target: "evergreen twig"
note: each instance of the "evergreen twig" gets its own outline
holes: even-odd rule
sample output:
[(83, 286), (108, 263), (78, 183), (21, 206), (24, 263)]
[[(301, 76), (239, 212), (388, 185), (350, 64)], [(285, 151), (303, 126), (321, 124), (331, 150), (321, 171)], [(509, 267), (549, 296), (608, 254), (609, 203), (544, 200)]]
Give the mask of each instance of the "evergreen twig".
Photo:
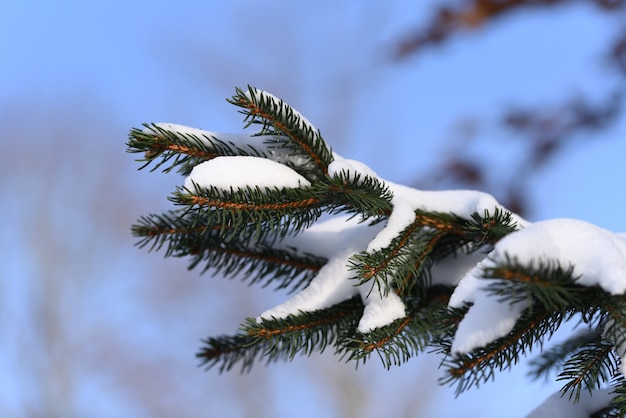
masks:
[[(404, 294), (411, 291), (415, 285), (421, 290), (429, 285), (429, 271), (434, 261), (466, 245), (466, 241), (463, 237), (463, 227), (465, 221), (453, 215), (437, 213), (426, 213), (418, 209), (415, 213), (415, 219), (396, 237), (392, 241), (390, 245), (377, 251), (369, 252), (365, 251), (352, 257), (351, 262), (351, 268), (356, 272), (361, 286), (372, 279), (378, 291), (384, 295), (395, 289), (398, 294)], [(453, 241), (448, 241), (446, 246), (439, 246), (446, 234), (456, 234), (460, 236)], [(445, 248), (444, 254), (435, 254), (440, 250)]]
[(450, 354), (444, 363), (448, 374), (442, 378), (442, 384), (456, 384), (456, 390), (457, 394), (495, 378), (496, 371), (509, 369), (519, 361), (520, 357), (531, 350), (535, 344), (540, 344), (554, 334), (562, 322), (571, 317), (571, 312), (555, 311), (536, 311), (531, 315), (525, 314), (517, 323), (514, 329), (506, 336), (498, 339), (484, 347), (480, 347), (467, 354), (450, 353), (451, 345), (451, 340), (441, 340), (440, 350)]
[(334, 213), (340, 213), (344, 212), (361, 214), (364, 218), (389, 216), (392, 210), (392, 193), (386, 185), (377, 179), (369, 176), (365, 176), (357, 175), (353, 177), (344, 171), (340, 171), (337, 175), (325, 178), (324, 181), (317, 184), (317, 193), (322, 196), (329, 212)]
[(373, 352), (377, 353), (381, 361), (386, 368), (404, 363), (414, 356), (425, 350), (436, 336), (447, 333), (448, 329), (441, 325), (440, 319), (445, 311), (452, 290), (446, 286), (433, 286), (425, 291), (424, 297), (420, 298), (413, 297), (404, 299), (408, 312), (405, 318), (399, 319), (386, 326), (374, 329), (368, 334), (356, 334), (346, 341), (347, 361), (365, 362)]
[(328, 174), (328, 166), (333, 160), (332, 152), (323, 139), (319, 131), (315, 128), (295, 110), (282, 101), (267, 93), (248, 86), (247, 91), (237, 88), (236, 93), (228, 102), (244, 109), (240, 112), (245, 115), (246, 127), (252, 124), (261, 124), (260, 135), (274, 135), (273, 147), (285, 148), (301, 156), (311, 164), (304, 162), (299, 166), (293, 168), (307, 179), (314, 181), (322, 178)]
[(154, 171), (165, 165), (164, 172), (169, 172), (174, 168), (178, 167), (178, 171), (182, 174), (189, 174), (194, 166), (204, 161), (220, 156), (249, 155), (258, 156), (264, 155), (249, 145), (247, 150), (220, 139), (210, 133), (197, 130), (197, 133), (191, 132), (181, 132), (162, 124), (145, 124), (143, 129), (133, 128), (130, 132), (126, 150), (131, 153), (144, 153), (144, 157), (137, 161), (145, 162), (141, 169), (153, 164), (151, 171)]
[[(247, 372), (256, 361), (292, 360), (297, 353), (307, 355), (333, 347), (336, 353), (350, 361), (365, 362), (375, 351), (385, 366), (399, 365), (432, 345), (446, 357), (443, 364), (447, 371), (442, 383), (457, 384), (457, 393), (492, 379), (497, 371), (512, 367), (526, 353), (548, 341), (562, 323), (578, 316), (588, 329), (545, 351), (531, 370), (533, 378), (558, 370), (558, 380), (565, 382), (561, 392), (576, 402), (583, 389), (591, 392), (612, 380), (616, 395), (612, 405), (595, 412), (594, 416), (626, 415), (626, 384), (620, 376), (618, 355), (626, 353), (626, 301), (623, 295), (609, 294), (599, 286), (581, 286), (573, 265), (564, 266), (554, 260), (527, 260), (512, 253), (484, 260), (482, 275), (487, 295), (504, 304), (523, 304), (524, 310), (513, 329), (506, 335), (468, 353), (451, 353), (455, 331), (470, 307), (446, 308), (453, 288), (431, 282), (431, 267), (449, 256), (494, 247), (500, 239), (519, 229), (510, 212), (498, 208), (472, 213), (468, 220), (455, 214), (417, 209), (411, 222), (385, 248), (353, 254), (349, 262), (357, 286), (370, 286), (384, 296), (394, 290), (405, 304), (406, 316), (365, 334), (357, 332), (364, 305), (359, 296), (313, 312), (301, 312), (282, 318), (247, 320), (238, 335), (207, 338), (198, 356), (203, 366), (226, 371), (238, 365)], [(267, 93), (251, 88), (237, 90), (229, 102), (239, 107), (246, 123), (261, 126), (257, 134), (237, 137), (155, 123), (129, 132), (128, 153), (143, 153), (143, 166), (188, 174), (199, 163), (220, 156), (257, 156), (289, 166), (311, 183), (303, 188), (262, 187), (220, 188), (214, 186), (178, 188), (169, 199), (180, 207), (164, 213), (144, 216), (131, 228), (140, 246), (153, 250), (165, 249), (165, 256), (190, 257), (190, 269), (198, 266), (225, 275), (293, 291), (308, 286), (329, 259), (297, 250), (280, 241), (310, 227), (324, 213), (348, 213), (374, 225), (389, 220), (394, 210), (393, 188), (377, 177), (343, 170), (329, 174), (329, 166), (336, 157), (317, 129), (289, 105)]]
[(599, 388), (602, 383), (608, 382), (619, 372), (618, 361), (613, 349), (613, 345), (605, 341), (599, 341), (595, 340), (584, 345), (571, 356), (563, 365), (563, 370), (557, 378), (557, 381), (567, 381), (561, 390), (562, 395), (569, 395), (569, 399), (578, 402), (580, 397), (580, 393), (583, 388), (587, 390), (590, 394), (593, 394), (593, 390)]
[(222, 239), (228, 241), (233, 239), (244, 240), (252, 238), (258, 241), (269, 236), (277, 236), (282, 237), (290, 233), (296, 233), (309, 227), (322, 214), (320, 199), (307, 189), (297, 188), (268, 188), (250, 187), (226, 190), (214, 187), (202, 188), (196, 186), (193, 191), (182, 188), (176, 191), (170, 199), (175, 203), (187, 207), (185, 215), (195, 223), (206, 223), (207, 227), (219, 226)]

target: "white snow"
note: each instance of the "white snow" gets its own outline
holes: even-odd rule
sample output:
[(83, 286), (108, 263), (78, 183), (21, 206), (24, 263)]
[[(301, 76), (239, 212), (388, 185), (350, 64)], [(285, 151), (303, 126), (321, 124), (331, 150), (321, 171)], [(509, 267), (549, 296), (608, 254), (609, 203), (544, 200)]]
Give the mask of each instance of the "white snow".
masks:
[(254, 146), (255, 149), (264, 149), (263, 144), (264, 141), (271, 140), (274, 136), (268, 135), (257, 136), (246, 134), (236, 133), (224, 133), (214, 132), (172, 123), (155, 123), (153, 129), (152, 125), (143, 128), (144, 133), (158, 134), (160, 129), (181, 136), (198, 138), (206, 144), (210, 144), (217, 140), (239, 148), (246, 149), (250, 146)]
[[(369, 167), (358, 161), (345, 159), (333, 152), (334, 161), (329, 165), (329, 176), (345, 173), (352, 178), (371, 176), (384, 183), (392, 193), (393, 211), (386, 221), (372, 226), (344, 216), (327, 217), (299, 235), (287, 237), (278, 245), (295, 247), (300, 251), (326, 257), (329, 261), (306, 288), (283, 303), (262, 313), (258, 318), (283, 318), (289, 315), (326, 308), (359, 294), (365, 306), (358, 331), (367, 332), (405, 316), (405, 305), (393, 291), (384, 296), (371, 284), (357, 285), (348, 263), (352, 256), (362, 251), (373, 252), (389, 246), (394, 238), (415, 220), (415, 210), (452, 213), (467, 219), (474, 212), (505, 210), (490, 194), (470, 190), (422, 191), (383, 180)], [(521, 229), (508, 235), (497, 243), (488, 257), (480, 253), (459, 253), (457, 257), (449, 257), (432, 270), (435, 283), (458, 284), (449, 302), (450, 307), (461, 307), (466, 301), (473, 304), (459, 325), (453, 343), (452, 352), (466, 352), (489, 343), (511, 331), (526, 306), (523, 301), (512, 306), (486, 293), (487, 280), (483, 279), (483, 269), (494, 265), (506, 255), (514, 256), (522, 264), (555, 261), (565, 268), (572, 266), (580, 284), (587, 286), (598, 285), (611, 294), (623, 294), (626, 290), (626, 235), (619, 235), (585, 222), (569, 219), (558, 219), (531, 224), (513, 213), (513, 220)], [(294, 188), (310, 186), (310, 182), (284, 163), (297, 163), (279, 149), (272, 148), (271, 139), (247, 135), (215, 133), (173, 124), (159, 124), (158, 127), (178, 134), (191, 135), (210, 141), (216, 138), (241, 149), (253, 147), (268, 158), (245, 156), (221, 156), (195, 166), (185, 181), (185, 187), (192, 191), (194, 186), (225, 189), (250, 187), (267, 188)], [(261, 95), (279, 105), (281, 101), (268, 93), (253, 89), (247, 95)], [(301, 119), (301, 128), (316, 129), (303, 116), (296, 112)]]
[(358, 326), (358, 331), (364, 333), (370, 332), (375, 329), (389, 324), (398, 319), (405, 317), (406, 313), (405, 306), (400, 297), (395, 292), (389, 292), (386, 296), (382, 296), (375, 288), (371, 293), (367, 285), (361, 285), (358, 288), (365, 305), (364, 311)]
[(368, 176), (376, 178), (377, 176), (375, 172), (369, 167), (365, 164), (359, 161), (355, 160), (339, 158), (336, 157), (334, 161), (328, 166), (328, 172), (329, 176), (339, 175), (340, 172), (345, 172), (350, 180), (354, 180), (358, 176), (362, 179), (363, 177)]
[(482, 269), (489, 264), (489, 260), (484, 260), (471, 270), (460, 282), (450, 299), (449, 306), (454, 307), (462, 307), (464, 302), (474, 303), (459, 324), (454, 339), (451, 350), (454, 353), (465, 353), (489, 343), (509, 333), (512, 329), (523, 311), (527, 306), (522, 302), (511, 305), (506, 302), (500, 302), (497, 297), (491, 296), (486, 293), (485, 288), (490, 282), (481, 278)]
[(296, 235), (285, 236), (280, 242), (273, 243), (273, 247), (278, 249), (297, 248), (299, 252), (313, 254), (330, 259), (346, 244), (346, 239), (353, 240), (366, 239), (366, 234), (375, 234), (382, 229), (384, 225), (379, 223), (371, 226), (367, 223), (363, 223), (359, 218), (346, 214), (333, 215), (327, 214), (323, 214), (312, 226)]
[(194, 191), (194, 184), (202, 188), (207, 188), (211, 186), (221, 189), (228, 190), (232, 188), (245, 188), (246, 186), (264, 188), (295, 188), (309, 186), (310, 182), (292, 169), (275, 161), (264, 158), (248, 156), (220, 156), (197, 165), (186, 179), (184, 185), (190, 191)]
[(302, 156), (294, 155), (287, 149), (275, 146), (276, 138), (274, 135), (243, 134), (241, 133), (223, 133), (204, 130), (171, 123), (157, 123), (144, 128), (143, 132), (154, 134), (159, 134), (159, 129), (176, 135), (186, 137), (193, 137), (208, 145), (215, 145), (217, 141), (224, 143), (234, 149), (241, 150), (243, 154), (251, 154), (261, 156), (282, 163), (289, 163), (294, 166), (303, 165), (307, 162)]
[(486, 252), (481, 250), (471, 252), (469, 247), (464, 247), (457, 251), (456, 254), (451, 254), (432, 266), (431, 271), (432, 284), (440, 284), (444, 285), (457, 286), (463, 277), (473, 268), (486, 257)]
[(554, 219), (533, 224), (508, 235), (498, 242), (489, 257), (480, 263), (463, 278), (455, 290), (449, 302), (450, 307), (461, 307), (465, 301), (474, 303), (459, 325), (453, 343), (452, 352), (468, 352), (475, 348), (485, 345), (509, 333), (527, 305), (523, 301), (511, 306), (506, 302), (498, 302), (496, 297), (487, 295), (485, 289), (490, 281), (482, 279), (484, 268), (492, 267), (505, 259), (505, 255), (514, 256), (520, 264), (528, 265), (556, 261), (564, 268), (573, 267), (573, 276), (580, 276), (576, 282), (585, 286), (599, 286), (610, 294), (623, 294), (626, 290), (626, 240), (618, 235), (587, 222), (571, 219)]
[(305, 245), (298, 245), (298, 249), (305, 252), (310, 248), (314, 253), (329, 257), (329, 261), (322, 268), (309, 286), (283, 303), (260, 314), (257, 320), (276, 318), (283, 318), (301, 311), (307, 312), (327, 308), (360, 294), (365, 306), (364, 313), (359, 323), (358, 330), (365, 333), (375, 328), (386, 325), (397, 319), (405, 316), (405, 306), (397, 295), (393, 294), (385, 298), (375, 291), (370, 292), (369, 286), (355, 286), (354, 273), (348, 269), (348, 261), (351, 256), (364, 250), (366, 245), (381, 228), (358, 222), (345, 215), (332, 217), (314, 225), (291, 241), (287, 240), (282, 245), (296, 245), (296, 241)]
[[(454, 214), (469, 219), (472, 213), (476, 211), (482, 214), (486, 210), (493, 214), (496, 208), (506, 210), (491, 195), (482, 192), (470, 190), (428, 191), (424, 191), (389, 182), (385, 182), (389, 187), (393, 194), (392, 202), (393, 210), (386, 227), (368, 246), (368, 251), (372, 252), (389, 246), (392, 240), (415, 220), (415, 210), (420, 210)], [(517, 215), (513, 214), (512, 218), (521, 228), (529, 223)]]
[[(262, 313), (258, 319), (275, 317), (281, 318), (304, 311), (311, 311), (326, 308), (360, 294), (365, 307), (359, 326), (359, 331), (368, 332), (405, 316), (405, 307), (399, 296), (392, 292), (384, 296), (370, 285), (355, 286), (354, 273), (349, 267), (349, 261), (352, 256), (363, 251), (373, 252), (386, 246), (405, 228), (413, 222), (416, 209), (455, 213), (467, 217), (474, 211), (493, 210), (500, 206), (489, 194), (470, 191), (425, 192), (386, 181), (393, 193), (393, 211), (386, 222), (373, 226), (343, 217), (336, 216), (318, 223), (297, 237), (287, 237), (281, 245), (297, 247), (302, 252), (308, 252), (327, 257), (329, 261), (318, 273), (309, 286), (283, 303)], [(268, 158), (248, 156), (221, 156), (197, 165), (186, 179), (184, 185), (191, 192), (196, 186), (202, 188), (214, 187), (226, 190), (249, 187), (270, 188), (293, 188), (310, 186), (310, 182), (292, 169), (281, 163), (289, 159), (275, 153), (271, 146), (252, 145), (266, 154)], [(159, 128), (178, 134), (191, 135), (209, 141), (216, 138), (239, 148), (243, 148), (259, 141), (259, 137), (244, 135), (216, 133), (172, 124), (157, 124)], [(343, 172), (352, 178), (369, 176), (380, 179), (372, 169), (359, 161), (345, 159), (334, 153), (334, 160), (329, 167), (329, 175), (336, 175)], [(261, 94), (279, 104), (279, 99), (264, 92), (253, 90), (253, 95)], [(302, 117), (302, 127), (314, 127)], [(444, 282), (455, 282), (447, 276)]]
[[(322, 268), (309, 286), (282, 304), (262, 313), (258, 319), (275, 317), (280, 318), (303, 311), (309, 311), (326, 308), (341, 301), (360, 294), (365, 306), (364, 312), (359, 325), (359, 331), (367, 332), (405, 316), (405, 307), (399, 296), (392, 292), (384, 296), (370, 285), (354, 286), (354, 273), (348, 269), (348, 261), (352, 255), (364, 250), (372, 252), (388, 246), (399, 233), (415, 220), (415, 210), (420, 209), (449, 213), (453, 212), (466, 218), (475, 211), (489, 210), (492, 214), (495, 208), (503, 209), (493, 197), (485, 193), (465, 190), (457, 191), (428, 192), (414, 189), (389, 182), (385, 182), (393, 192), (393, 211), (384, 226), (372, 227), (366, 224), (353, 224), (350, 230), (345, 230), (345, 220), (341, 221), (344, 227), (335, 224), (335, 236), (341, 236), (341, 240), (333, 245), (323, 239), (312, 239), (314, 231), (302, 234), (293, 241), (287, 240), (289, 244), (302, 250), (302, 244), (314, 253), (319, 253), (320, 249), (331, 254), (328, 264)], [(373, 170), (359, 161), (344, 159), (335, 154), (335, 160), (329, 165), (329, 176), (344, 172), (354, 179), (356, 175), (377, 177)], [(526, 221), (518, 217), (516, 221), (525, 226)], [(450, 277), (442, 280), (449, 281)]]

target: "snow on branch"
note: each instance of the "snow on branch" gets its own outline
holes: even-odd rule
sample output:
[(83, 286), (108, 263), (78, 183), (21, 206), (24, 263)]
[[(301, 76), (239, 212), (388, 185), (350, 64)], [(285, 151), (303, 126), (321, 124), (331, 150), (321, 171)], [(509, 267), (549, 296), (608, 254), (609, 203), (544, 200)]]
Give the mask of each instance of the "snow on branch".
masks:
[(189, 190), (194, 190), (195, 187), (205, 188), (214, 187), (227, 190), (234, 188), (256, 187), (267, 188), (297, 188), (310, 186), (310, 182), (289, 167), (268, 159), (249, 156), (221, 156), (195, 166), (190, 174), (185, 180), (184, 187)]
[[(530, 299), (522, 298), (512, 304), (507, 300), (494, 294), (491, 279), (499, 266), (509, 265), (512, 257), (519, 266), (536, 266), (531, 271), (541, 270), (540, 265), (547, 263), (555, 263), (566, 269), (571, 268), (568, 274), (576, 284), (588, 287), (598, 286), (610, 295), (620, 295), (626, 293), (626, 240), (611, 232), (583, 221), (571, 219), (556, 219), (536, 223), (505, 237), (495, 245), (494, 250), (462, 279), (452, 295), (449, 305), (458, 308), (467, 303), (473, 304), (459, 324), (452, 347), (453, 352), (469, 352), (508, 334), (524, 311), (529, 308)], [(539, 280), (541, 279), (520, 275), (516, 278), (512, 268), (505, 269), (496, 275), (505, 280)]]
[[(424, 191), (387, 181), (362, 162), (343, 158), (332, 151), (316, 128), (300, 113), (270, 94), (251, 87), (237, 92), (229, 101), (242, 109), (247, 124), (261, 127), (252, 135), (219, 133), (171, 124), (151, 124), (129, 132), (128, 152), (144, 153), (144, 166), (176, 168), (187, 177), (170, 199), (180, 207), (166, 214), (143, 217), (133, 231), (149, 249), (166, 248), (166, 256), (191, 256), (191, 268), (204, 263), (204, 270), (253, 277), (252, 282), (277, 283), (298, 292), (243, 324), (241, 333), (232, 337), (209, 338), (199, 356), (206, 365), (221, 364), (226, 371), (239, 362), (248, 370), (255, 358), (266, 355), (269, 360), (320, 351), (328, 345), (351, 360), (362, 361), (375, 350), (386, 365), (399, 364), (431, 344), (446, 356), (447, 382), (457, 382), (461, 391), (493, 376), (496, 371), (513, 366), (524, 353), (549, 339), (562, 323), (578, 316), (591, 331), (592, 339), (571, 338), (562, 363), (566, 391), (596, 390), (602, 382), (615, 377), (616, 356), (626, 356), (626, 237), (575, 219), (557, 219), (531, 223), (500, 205), (490, 194), (472, 190)], [(626, 413), (626, 394), (616, 401)]]

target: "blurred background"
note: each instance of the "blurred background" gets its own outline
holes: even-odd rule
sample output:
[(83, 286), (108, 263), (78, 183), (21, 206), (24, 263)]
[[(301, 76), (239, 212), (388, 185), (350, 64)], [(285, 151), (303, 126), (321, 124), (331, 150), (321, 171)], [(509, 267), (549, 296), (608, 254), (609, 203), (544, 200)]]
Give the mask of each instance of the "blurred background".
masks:
[(455, 398), (453, 389), (438, 386), (438, 359), (425, 354), (400, 367), (385, 371), (376, 357), (357, 369), (329, 353), (297, 358), (290, 364), (257, 365), (250, 374), (204, 372), (194, 357), (202, 337), (235, 333), (240, 323), (285, 299), (284, 294), (187, 270), (187, 260), (169, 259), (136, 248), (129, 229), (139, 216), (169, 209), (168, 195), (184, 180), (177, 175), (137, 170), (136, 155), (125, 153), (128, 130), (145, 122), (172, 122), (215, 131), (241, 132), (241, 115), (223, 99), (248, 84), (269, 91), (302, 112), (340, 155), (365, 162), (383, 178), (421, 188), (468, 188), (485, 190), (530, 220), (573, 216), (615, 231), (626, 231), (623, 182), (625, 178), (626, 1), (620, 0), (562, 0), (318, 1), (314, 2), (258, 1), (68, 1), (3, 0), (0, 4), (0, 111), (2, 218), (0, 278), (0, 417), (379, 417), (476, 417), (523, 416), (560, 386), (526, 379), (523, 366), (497, 376), (495, 381)]

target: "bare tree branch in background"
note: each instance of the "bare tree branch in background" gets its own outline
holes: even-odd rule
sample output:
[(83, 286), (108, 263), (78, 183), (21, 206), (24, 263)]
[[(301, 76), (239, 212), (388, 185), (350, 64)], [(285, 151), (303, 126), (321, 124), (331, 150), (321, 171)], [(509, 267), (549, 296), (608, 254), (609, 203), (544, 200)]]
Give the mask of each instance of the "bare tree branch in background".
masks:
[[(445, 5), (438, 7), (430, 21), (426, 25), (415, 30), (410, 34), (399, 40), (393, 49), (392, 56), (394, 60), (402, 60), (415, 55), (429, 47), (440, 46), (454, 37), (466, 35), (470, 31), (478, 30), (509, 15), (534, 9), (544, 9), (548, 6), (564, 5), (582, 2), (578, 0), (466, 0), (458, 2), (455, 6)], [(586, 2), (594, 4), (602, 11), (606, 13), (622, 13), (626, 4), (625, 0), (586, 0)]]
[(622, 116), (623, 95), (621, 91), (616, 91), (598, 103), (575, 97), (561, 104), (544, 108), (540, 110), (524, 108), (510, 109), (497, 121), (504, 129), (507, 138), (499, 140), (501, 145), (516, 145), (515, 149), (520, 149), (508, 169), (511, 175), (494, 175), (486, 158), (479, 160), (471, 156), (469, 150), (480, 142), (486, 143), (487, 139), (482, 138), (473, 130), (465, 133), (465, 141), (454, 141), (455, 152), (445, 153), (445, 160), (428, 176), (415, 182), (421, 187), (466, 187), (491, 191), (513, 211), (527, 214), (532, 211), (532, 200), (528, 184), (542, 167), (549, 165), (568, 147), (574, 146), (584, 140), (594, 140), (601, 137), (602, 131), (610, 128)]
[(465, 0), (457, 3), (453, 6), (440, 6), (429, 21), (397, 42), (391, 55), (394, 62), (403, 61), (420, 54), (430, 48), (440, 47), (451, 40), (484, 29), (508, 16), (535, 10), (556, 14), (566, 5), (588, 3), (595, 5), (598, 13), (604, 15), (608, 24), (614, 23), (616, 35), (613, 42), (605, 50), (604, 58), (620, 81), (603, 98), (595, 99), (578, 94), (565, 99), (561, 104), (532, 108), (518, 107), (502, 112), (494, 109), (494, 117), (486, 114), (484, 118), (495, 118), (508, 133), (507, 137), (518, 138), (523, 141), (525, 150), (516, 158), (510, 171), (516, 173), (509, 179), (487, 174), (488, 164), (484, 161), (477, 161), (468, 156), (469, 149), (476, 146), (481, 139), (475, 136), (450, 153), (429, 176), (416, 180), (417, 185), (441, 186), (444, 182), (448, 188), (451, 184), (493, 192), (508, 207), (515, 212), (526, 215), (532, 211), (532, 200), (528, 195), (528, 184), (538, 169), (550, 164), (565, 148), (579, 142), (582, 137), (591, 140), (602, 136), (602, 131), (609, 129), (623, 117), (623, 102), (626, 83), (626, 29), (622, 18), (626, 15), (626, 0)]

